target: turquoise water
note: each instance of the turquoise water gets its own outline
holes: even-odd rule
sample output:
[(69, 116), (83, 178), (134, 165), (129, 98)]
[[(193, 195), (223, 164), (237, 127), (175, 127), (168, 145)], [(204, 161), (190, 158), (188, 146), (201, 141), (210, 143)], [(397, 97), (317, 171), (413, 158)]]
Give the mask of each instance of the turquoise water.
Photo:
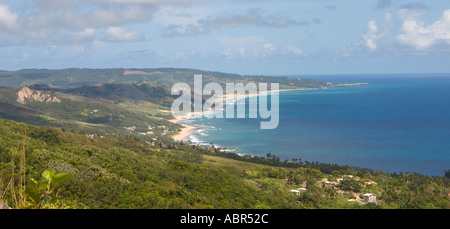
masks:
[(442, 176), (445, 169), (450, 169), (450, 74), (418, 74), (409, 75), (317, 76), (303, 76), (301, 77), (334, 82), (367, 82), (369, 85), (337, 87), (315, 90), (280, 92), (280, 120), (278, 128), (271, 130), (260, 130), (260, 119), (199, 119), (186, 121), (187, 123), (204, 127), (191, 135), (190, 140), (204, 144), (214, 143), (219, 146), (238, 147), (236, 153), (265, 156), (268, 152), (280, 156), (281, 160), (299, 158), (304, 161), (315, 161), (383, 170), (389, 172), (417, 172), (422, 174)]

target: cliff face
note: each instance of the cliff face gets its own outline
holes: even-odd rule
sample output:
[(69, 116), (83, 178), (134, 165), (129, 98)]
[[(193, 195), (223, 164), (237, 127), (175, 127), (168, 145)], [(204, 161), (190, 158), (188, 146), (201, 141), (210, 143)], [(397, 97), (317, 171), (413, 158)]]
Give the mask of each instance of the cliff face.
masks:
[(32, 90), (31, 89), (27, 87), (23, 87), (18, 93), (17, 91), (17, 100), (16, 100), (18, 103), (25, 104), (25, 102), (35, 101), (49, 103), (61, 103), (61, 100), (59, 99), (55, 96), (40, 91)]

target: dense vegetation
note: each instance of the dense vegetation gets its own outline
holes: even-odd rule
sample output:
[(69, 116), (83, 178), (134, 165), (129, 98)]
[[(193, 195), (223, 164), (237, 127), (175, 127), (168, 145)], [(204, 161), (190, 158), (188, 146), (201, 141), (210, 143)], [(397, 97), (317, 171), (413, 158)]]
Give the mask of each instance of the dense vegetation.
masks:
[[(325, 82), (284, 77), (250, 76), (186, 69), (67, 69), (63, 70), (38, 70), (0, 71), (0, 119), (0, 156), (0, 209), (4, 203), (13, 208), (227, 208), (269, 209), (316, 208), (450, 208), (449, 189), (450, 170), (444, 172), (442, 178), (407, 173), (393, 174), (361, 168), (303, 161), (299, 158), (283, 162), (275, 154), (269, 154), (265, 157), (241, 156), (214, 148), (173, 141), (171, 136), (175, 135), (181, 126), (168, 121), (173, 117), (168, 110), (174, 98), (170, 93), (172, 83), (185, 82), (192, 84), (193, 74), (204, 74), (203, 83), (214, 82), (221, 83), (278, 82), (281, 88), (319, 88), (330, 86)], [(32, 92), (40, 92), (35, 96), (19, 100), (20, 88), (1, 88), (1, 86), (21, 87), (27, 85)], [(376, 203), (367, 203), (363, 200), (366, 193), (376, 194)], [(57, 102), (48, 102), (44, 99), (57, 97)]]
[(136, 84), (121, 84), (117, 83), (113, 84), (103, 84), (95, 86), (87, 86), (65, 89), (59, 89), (50, 87), (47, 85), (32, 85), (28, 88), (42, 91), (59, 92), (67, 94), (78, 95), (93, 98), (99, 98), (114, 101), (117, 103), (129, 100), (143, 100), (166, 107), (170, 107), (175, 97), (171, 95), (171, 90), (170, 88), (144, 81), (142, 81)]
[(59, 88), (69, 88), (87, 86), (92, 86), (99, 83), (104, 84), (113, 84), (117, 83), (128, 84), (134, 84), (144, 80), (170, 88), (174, 83), (183, 82), (193, 85), (193, 76), (196, 74), (202, 74), (204, 83), (214, 82), (223, 85), (230, 82), (235, 83), (246, 83), (250, 82), (259, 83), (279, 83), (281, 89), (292, 88), (320, 88), (327, 87), (328, 83), (306, 79), (300, 79), (284, 77), (258, 76), (251, 76), (198, 70), (194, 69), (168, 68), (124, 69), (82, 69), (75, 68), (71, 69), (54, 70), (42, 69), (27, 69), (15, 71), (0, 71), (0, 86), (11, 87), (18, 87), (27, 86), (35, 84), (52, 84), (52, 86)]
[[(45, 206), (51, 208), (155, 208), (159, 209), (172, 208), (326, 208), (450, 208), (448, 193), (448, 177), (429, 177), (416, 174), (393, 174), (348, 167), (333, 166), (332, 172), (328, 173), (329, 165), (314, 163), (299, 163), (294, 167), (285, 162), (275, 163), (279, 167), (257, 164), (264, 161), (278, 161), (271, 158), (258, 158), (252, 163), (241, 160), (229, 159), (216, 149), (169, 141), (169, 137), (152, 145), (149, 139), (121, 136), (89, 139), (83, 134), (71, 133), (48, 127), (38, 127), (0, 119), (0, 200), (15, 208), (24, 207), (17, 202), (20, 192), (20, 181), (25, 181), (27, 185), (32, 184), (31, 179), (38, 181), (46, 170), (50, 170), (57, 174), (71, 174), (60, 186), (57, 203)], [(377, 204), (363, 204), (357, 201), (366, 192), (377, 194)], [(308, 190), (296, 196), (288, 190), (304, 187)], [(324, 178), (328, 181), (341, 181), (335, 185), (324, 183)], [(28, 202), (32, 201), (26, 196)]]
[[(154, 132), (155, 136), (175, 133), (181, 126), (167, 121), (173, 117), (168, 110), (176, 97), (171, 94), (171, 87), (174, 83), (183, 82), (193, 85), (194, 74), (203, 74), (203, 85), (212, 82), (218, 83), (224, 86), (228, 83), (260, 83), (279, 83), (281, 89), (292, 88), (321, 88), (329, 86), (326, 82), (304, 79), (296, 79), (284, 77), (256, 76), (247, 76), (216, 72), (212, 72), (190, 69), (159, 68), (157, 69), (66, 69), (58, 70), (36, 69), (27, 69), (15, 71), (0, 71), (0, 86), (6, 86), (11, 88), (0, 88), (0, 118), (23, 122), (39, 126), (50, 126), (63, 128), (69, 130), (102, 136), (110, 134), (144, 134), (149, 131)], [(31, 99), (26, 99), (21, 103), (17, 101), (19, 93), (26, 85), (33, 92), (37, 91), (57, 98), (60, 102), (44, 102)], [(155, 128), (162, 125), (167, 128)]]
[[(23, 104), (17, 102), (17, 94), (20, 89), (12, 88), (0, 89), (0, 118), (8, 119), (40, 126), (48, 126), (59, 127), (77, 132), (82, 131), (87, 134), (107, 135), (108, 134), (119, 133), (126, 134), (130, 132), (137, 133), (145, 133), (151, 128), (155, 135), (159, 135), (163, 130), (155, 127), (160, 126), (167, 126), (168, 131), (175, 132), (180, 126), (167, 121), (172, 117), (167, 111), (163, 111), (161, 108), (167, 109), (167, 105), (173, 101), (167, 88), (160, 86), (147, 83), (128, 85), (117, 84), (93, 87), (86, 87), (67, 89), (58, 89), (46, 88), (42, 85), (34, 85), (29, 87), (55, 96), (62, 102), (58, 103), (50, 103), (28, 100)], [(130, 127), (134, 131), (129, 131)]]

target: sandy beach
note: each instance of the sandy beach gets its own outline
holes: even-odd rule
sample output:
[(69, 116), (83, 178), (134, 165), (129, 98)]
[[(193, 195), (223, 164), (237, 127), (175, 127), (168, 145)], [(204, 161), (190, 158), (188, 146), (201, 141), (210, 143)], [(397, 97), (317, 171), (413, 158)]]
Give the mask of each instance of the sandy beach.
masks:
[[(244, 95), (240, 94), (236, 94), (234, 97), (235, 100), (249, 97), (259, 96), (263, 96), (273, 92), (291, 91), (298, 90), (309, 90), (307, 89), (299, 88), (297, 89), (287, 89), (273, 90), (271, 91), (269, 90), (263, 93), (261, 92), (250, 94), (246, 94)], [(226, 93), (225, 95), (221, 96), (223, 97), (218, 99), (218, 100), (223, 99), (224, 103), (226, 103), (227, 99)]]
[[(213, 112), (211, 109), (210, 111), (200, 112), (191, 112), (183, 116), (178, 117), (174, 119), (169, 120), (170, 122), (182, 125), (183, 127), (179, 133), (171, 138), (175, 139), (174, 140), (178, 141), (182, 141), (191, 135), (193, 130), (199, 129), (201, 127), (192, 126), (180, 123), (188, 118), (193, 117), (200, 114), (202, 115), (204, 114)], [(281, 89), (283, 90), (270, 91), (266, 91), (266, 93), (254, 94), (236, 95), (234, 99), (238, 99), (255, 96), (265, 95), (271, 92), (277, 92), (295, 90), (306, 90), (304, 89)], [(225, 105), (226, 101), (226, 95), (223, 95), (222, 97), (217, 100), (222, 100)]]
[(191, 112), (187, 114), (170, 120), (167, 120), (173, 123), (182, 125), (183, 127), (179, 133), (171, 138), (177, 141), (182, 141), (191, 135), (192, 131), (198, 129), (200, 129), (200, 127), (188, 125), (180, 123), (181, 122), (186, 120), (187, 118), (194, 117), (194, 115), (196, 115), (205, 113), (207, 112)]
[(191, 132), (196, 129), (199, 129), (199, 127), (191, 126), (183, 124), (181, 124), (183, 127), (179, 133), (178, 134), (178, 135), (173, 136), (173, 139), (177, 141), (182, 141), (191, 135)]

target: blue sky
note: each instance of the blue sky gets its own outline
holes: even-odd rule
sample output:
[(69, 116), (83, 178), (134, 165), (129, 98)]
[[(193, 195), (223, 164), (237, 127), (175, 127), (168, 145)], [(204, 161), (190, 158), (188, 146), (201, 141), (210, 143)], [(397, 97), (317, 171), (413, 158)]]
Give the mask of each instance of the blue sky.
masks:
[(0, 0), (0, 70), (14, 70), (28, 68), (134, 68), (179, 67), (245, 74), (284, 75), (313, 74), (422, 73), (450, 73), (450, 1), (438, 0), (419, 1), (409, 0), (197, 0), (94, 0)]

